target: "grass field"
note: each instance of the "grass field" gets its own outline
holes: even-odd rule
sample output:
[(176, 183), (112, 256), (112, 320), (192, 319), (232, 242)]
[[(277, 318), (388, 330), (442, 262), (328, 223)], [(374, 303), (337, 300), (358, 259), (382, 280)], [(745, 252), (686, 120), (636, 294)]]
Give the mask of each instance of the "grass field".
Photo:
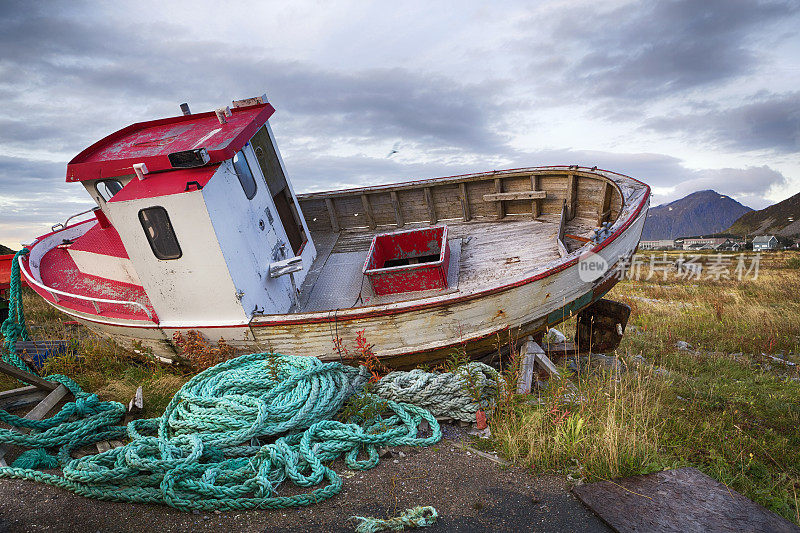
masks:
[[(621, 281), (608, 297), (628, 303), (633, 310), (628, 330), (616, 354), (624, 372), (603, 368), (573, 376), (576, 391), (556, 382), (540, 395), (543, 406), (532, 406), (516, 399), (501, 404), (493, 425), (494, 445), (506, 455), (538, 472), (561, 472), (576, 478), (593, 480), (645, 473), (678, 466), (693, 466), (798, 524), (800, 485), (800, 277), (796, 254), (767, 255), (761, 262), (758, 279), (728, 280), (654, 278)], [(691, 350), (676, 349), (676, 341), (689, 342)], [(791, 366), (769, 357), (780, 353)], [(562, 326), (566, 333), (572, 326), (568, 323)]]
[[(628, 303), (633, 311), (627, 333), (616, 355), (619, 368), (607, 365), (581, 371), (562, 381), (552, 380), (548, 388), (530, 398), (506, 396), (500, 400), (492, 418), (493, 440), (480, 442), (535, 472), (555, 472), (585, 480), (605, 479), (691, 465), (800, 525), (800, 372), (800, 255), (787, 253), (764, 255), (756, 280), (748, 274), (741, 279), (678, 279), (658, 273), (647, 279), (621, 281), (608, 297)], [(127, 402), (140, 384), (144, 389), (147, 417), (160, 414), (175, 391), (190, 378), (190, 371), (157, 365), (97, 337), (81, 327), (63, 324), (68, 319), (29, 291), (25, 295), (26, 314), (33, 338), (72, 338), (75, 354), (50, 362), (44, 371), (65, 373), (102, 398)], [(662, 253), (642, 256), (645, 265), (662, 260)], [(9, 378), (0, 378), (0, 389), (18, 386)], [(691, 344), (690, 351), (676, 348), (677, 340)], [(571, 320), (560, 327), (566, 333), (575, 330)], [(779, 354), (795, 366), (771, 358)], [(708, 265), (715, 259), (706, 255), (701, 260)]]

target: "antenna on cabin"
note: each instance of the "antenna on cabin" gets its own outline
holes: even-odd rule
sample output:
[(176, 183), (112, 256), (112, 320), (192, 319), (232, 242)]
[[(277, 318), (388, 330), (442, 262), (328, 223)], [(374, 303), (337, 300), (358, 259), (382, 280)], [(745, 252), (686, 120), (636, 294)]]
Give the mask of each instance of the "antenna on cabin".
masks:
[(180, 108), (184, 116), (187, 116), (191, 114), (191, 112), (188, 103), (180, 103)]

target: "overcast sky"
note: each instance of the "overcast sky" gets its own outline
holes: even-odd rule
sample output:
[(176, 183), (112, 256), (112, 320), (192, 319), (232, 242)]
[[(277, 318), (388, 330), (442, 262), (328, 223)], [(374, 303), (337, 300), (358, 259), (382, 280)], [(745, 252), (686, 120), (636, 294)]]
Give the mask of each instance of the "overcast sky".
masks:
[[(640, 178), (654, 187), (654, 205), (699, 190), (712, 188), (756, 209), (800, 192), (800, 1), (688, 0), (653, 2), (544, 1), (536, 2), (259, 2), (246, 6), (232, 2), (37, 3), (0, 1), (0, 233), (0, 242), (15, 248), (73, 213), (93, 205), (80, 184), (65, 184), (65, 164), (83, 148), (129, 123), (179, 114), (179, 103), (188, 102), (193, 112), (209, 111), (237, 99), (266, 93), (278, 112), (270, 120), (297, 192), (496, 169), (553, 164), (596, 165)], [(396, 144), (399, 153), (386, 157)]]

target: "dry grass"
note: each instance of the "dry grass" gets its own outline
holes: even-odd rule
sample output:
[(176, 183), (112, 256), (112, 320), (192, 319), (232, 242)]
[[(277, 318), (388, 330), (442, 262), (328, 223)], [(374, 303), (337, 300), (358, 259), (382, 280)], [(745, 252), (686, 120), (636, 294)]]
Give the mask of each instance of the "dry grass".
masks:
[(554, 471), (567, 472), (584, 478), (603, 479), (639, 473), (643, 467), (655, 464), (658, 458), (659, 442), (659, 426), (662, 420), (661, 399), (664, 381), (649, 370), (620, 376), (615, 372), (607, 370), (571, 380), (554, 380), (550, 387), (536, 398), (540, 405), (533, 406), (524, 401), (503, 404), (493, 418), (492, 431), (495, 439), (504, 455), (542, 472)]
[[(576, 389), (555, 381), (539, 398), (541, 405), (531, 405), (520, 400), (501, 401), (492, 426), (495, 447), (508, 457), (539, 472), (558, 472), (589, 480), (645, 473), (677, 466), (695, 466), (720, 481), (800, 525), (800, 431), (800, 276), (794, 266), (800, 258), (796, 252), (766, 255), (757, 279), (733, 280), (693, 280), (659, 279), (621, 282), (608, 297), (628, 303), (633, 309), (628, 331), (616, 355), (633, 370), (618, 377), (612, 372), (575, 376), (569, 381)], [(680, 340), (689, 342), (695, 350), (681, 352), (674, 344)], [(769, 356), (780, 354), (796, 366), (782, 364)], [(574, 329), (574, 319), (560, 327), (566, 332)]]

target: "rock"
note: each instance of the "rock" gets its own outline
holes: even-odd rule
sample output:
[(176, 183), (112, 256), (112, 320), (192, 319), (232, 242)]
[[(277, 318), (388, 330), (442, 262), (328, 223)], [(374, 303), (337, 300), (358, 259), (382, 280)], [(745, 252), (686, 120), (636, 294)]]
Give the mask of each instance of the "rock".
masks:
[(406, 454), (402, 451), (398, 451), (398, 456), (401, 458), (405, 458), (406, 456)]
[(566, 337), (563, 333), (558, 330), (554, 328), (550, 328), (542, 341), (551, 344), (556, 344), (566, 342)]
[(680, 350), (687, 351), (689, 351), (693, 349), (691, 345), (687, 342), (685, 341), (677, 341), (674, 346)]
[(393, 455), (390, 449), (386, 448), (380, 448), (378, 454), (379, 452), (379, 457), (380, 459), (384, 459), (391, 458)]

